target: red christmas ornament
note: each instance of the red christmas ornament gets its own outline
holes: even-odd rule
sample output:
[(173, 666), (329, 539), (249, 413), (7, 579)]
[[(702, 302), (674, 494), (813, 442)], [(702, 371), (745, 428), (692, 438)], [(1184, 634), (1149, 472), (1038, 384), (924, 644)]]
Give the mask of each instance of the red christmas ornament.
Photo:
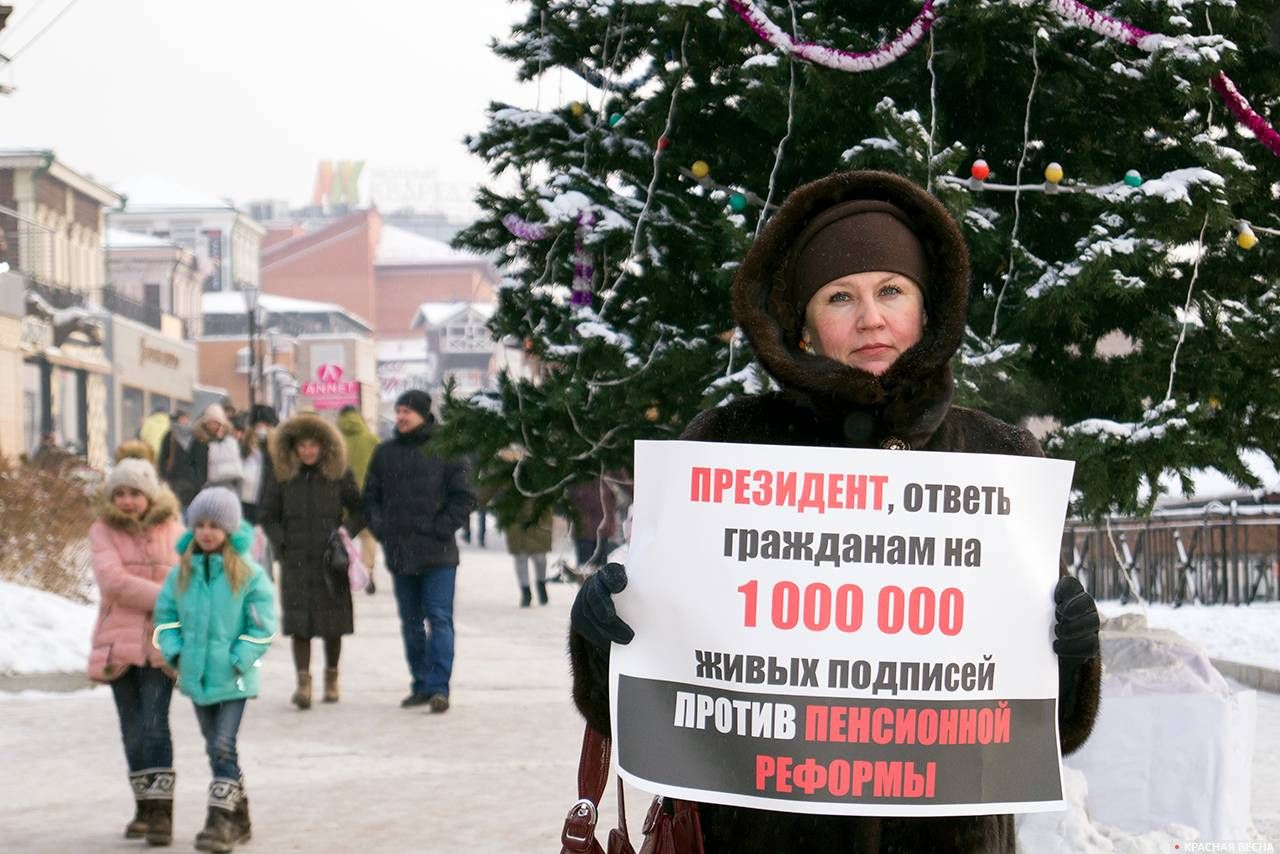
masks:
[(974, 179), (981, 181), (985, 181), (990, 175), (990, 169), (985, 160), (978, 159), (971, 165), (971, 174)]
[(665, 134), (659, 137), (657, 144), (657, 149), (660, 151), (665, 151), (670, 145), (670, 140)]

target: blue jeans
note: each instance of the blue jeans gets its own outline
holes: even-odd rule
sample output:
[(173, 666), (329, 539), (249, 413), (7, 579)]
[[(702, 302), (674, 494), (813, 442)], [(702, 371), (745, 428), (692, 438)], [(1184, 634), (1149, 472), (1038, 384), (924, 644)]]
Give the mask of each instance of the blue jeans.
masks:
[[(406, 658), (412, 678), (411, 689), (413, 694), (428, 696), (438, 694), (448, 695), (454, 654), (453, 603), (457, 566), (440, 566), (429, 568), (421, 575), (394, 575), (393, 580), (401, 624)], [(429, 635), (424, 626), (424, 621), (430, 628)]]
[(196, 705), (195, 710), (202, 734), (205, 740), (213, 777), (236, 780), (241, 776), (237, 751), (237, 737), (246, 702), (243, 698), (205, 706)]
[(169, 708), (174, 682), (158, 668), (147, 666), (132, 666), (110, 683), (120, 722), (122, 736), (129, 772), (136, 772), (160, 768), (167, 769), (173, 766), (173, 752), (169, 726)]

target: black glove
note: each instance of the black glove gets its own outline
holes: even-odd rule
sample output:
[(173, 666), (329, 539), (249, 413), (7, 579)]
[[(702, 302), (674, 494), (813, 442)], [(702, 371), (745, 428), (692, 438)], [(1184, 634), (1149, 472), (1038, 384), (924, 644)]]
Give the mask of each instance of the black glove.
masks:
[(571, 627), (600, 650), (608, 652), (611, 643), (628, 644), (634, 636), (634, 630), (618, 617), (612, 599), (612, 595), (623, 591), (627, 584), (626, 567), (617, 563), (610, 563), (586, 579), (575, 598), (571, 611)]
[(1058, 581), (1054, 593), (1056, 608), (1055, 637), (1053, 649), (1060, 659), (1070, 660), (1077, 663), (1100, 655), (1099, 627), (1100, 621), (1094, 601), (1085, 591), (1078, 580), (1071, 576), (1064, 576)]

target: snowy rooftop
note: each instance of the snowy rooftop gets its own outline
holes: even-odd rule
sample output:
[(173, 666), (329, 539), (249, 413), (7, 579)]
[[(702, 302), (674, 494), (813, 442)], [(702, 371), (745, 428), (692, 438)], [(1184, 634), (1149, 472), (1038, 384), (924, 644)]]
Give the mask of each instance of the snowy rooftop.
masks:
[(145, 176), (122, 182), (116, 189), (128, 199), (124, 210), (131, 212), (146, 210), (233, 210), (234, 206), (228, 199), (220, 198), (166, 179), (154, 176)]
[(108, 249), (133, 249), (176, 248), (176, 244), (170, 241), (147, 234), (108, 228), (106, 232), (106, 245)]
[(475, 311), (487, 320), (492, 316), (496, 308), (493, 303), (481, 302), (450, 301), (452, 302), (426, 302), (420, 305), (414, 316), (411, 327), (416, 328), (424, 323), (429, 326), (434, 327), (447, 322), (453, 318), (469, 309)]
[(427, 346), (425, 337), (420, 336), (415, 338), (397, 339), (384, 339), (376, 341), (377, 362), (411, 361), (425, 360), (427, 356)]
[[(292, 298), (269, 294), (259, 294), (259, 307), (269, 312), (286, 313), (321, 313), (340, 312), (347, 313), (343, 307), (337, 304)], [(243, 293), (238, 291), (224, 291), (220, 292), (205, 293), (202, 298), (202, 310), (204, 314), (241, 314), (247, 311)]]
[(483, 261), (477, 256), (456, 250), (444, 243), (395, 226), (383, 224), (375, 259), (376, 266), (450, 264)]

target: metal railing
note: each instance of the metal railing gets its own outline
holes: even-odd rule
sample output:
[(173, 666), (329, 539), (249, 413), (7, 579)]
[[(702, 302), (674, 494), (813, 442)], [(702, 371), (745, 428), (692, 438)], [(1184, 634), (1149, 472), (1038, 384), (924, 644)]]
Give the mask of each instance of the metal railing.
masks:
[(102, 304), (104, 309), (111, 312), (149, 326), (158, 330), (162, 328), (162, 311), (159, 306), (149, 305), (124, 296), (114, 286), (104, 286), (102, 290)]
[(1062, 559), (1095, 599), (1144, 600), (1179, 605), (1188, 603), (1241, 605), (1280, 599), (1280, 504), (1224, 505), (1216, 502), (1202, 508), (1166, 512), (1146, 519), (1112, 519), (1100, 525), (1069, 520), (1062, 539)]

